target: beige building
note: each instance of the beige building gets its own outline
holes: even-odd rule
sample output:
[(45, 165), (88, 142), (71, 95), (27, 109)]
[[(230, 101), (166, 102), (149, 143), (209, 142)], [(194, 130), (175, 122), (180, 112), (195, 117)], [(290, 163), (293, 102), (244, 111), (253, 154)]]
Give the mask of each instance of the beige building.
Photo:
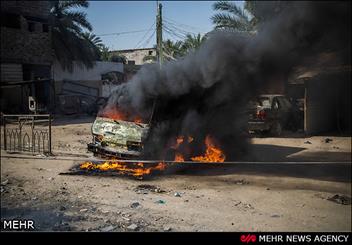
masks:
[(147, 56), (156, 56), (156, 48), (143, 48), (141, 49), (132, 49), (120, 50), (112, 51), (112, 53), (116, 53), (122, 55), (126, 57), (126, 60), (127, 64), (132, 65), (142, 65), (146, 63), (151, 63), (151, 60), (144, 61), (146, 60), (143, 59)]

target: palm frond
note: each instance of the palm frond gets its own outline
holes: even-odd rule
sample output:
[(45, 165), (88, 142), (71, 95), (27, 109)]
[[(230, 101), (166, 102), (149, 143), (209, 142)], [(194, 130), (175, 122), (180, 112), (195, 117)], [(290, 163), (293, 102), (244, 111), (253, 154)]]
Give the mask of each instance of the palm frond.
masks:
[(70, 0), (68, 1), (58, 1), (61, 9), (63, 10), (71, 8), (88, 8), (89, 6), (89, 2), (86, 0)]
[(68, 18), (77, 24), (86, 29), (90, 31), (92, 31), (92, 27), (90, 23), (88, 21), (86, 15), (87, 14), (82, 12), (76, 11), (64, 11), (66, 18)]

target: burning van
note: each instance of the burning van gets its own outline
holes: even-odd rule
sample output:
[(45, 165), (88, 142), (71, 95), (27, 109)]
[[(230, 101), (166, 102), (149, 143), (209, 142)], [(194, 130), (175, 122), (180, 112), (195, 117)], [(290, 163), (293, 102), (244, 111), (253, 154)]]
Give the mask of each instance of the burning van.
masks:
[(100, 117), (98, 116), (94, 122), (92, 126), (92, 130), (93, 142), (88, 144), (88, 150), (92, 152), (96, 155), (108, 156), (113, 157), (117, 157), (123, 159), (131, 159), (138, 158), (141, 154), (143, 150), (143, 143), (146, 138), (149, 131), (149, 125), (144, 123), (132, 121), (119, 120), (114, 118)]

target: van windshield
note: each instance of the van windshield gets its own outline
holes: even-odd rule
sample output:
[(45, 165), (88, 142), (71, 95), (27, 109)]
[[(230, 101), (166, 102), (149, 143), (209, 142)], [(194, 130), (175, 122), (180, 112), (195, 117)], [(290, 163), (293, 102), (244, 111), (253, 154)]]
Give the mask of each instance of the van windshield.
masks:
[(271, 106), (270, 103), (270, 99), (267, 97), (260, 97), (257, 102), (259, 106), (265, 107), (269, 107)]

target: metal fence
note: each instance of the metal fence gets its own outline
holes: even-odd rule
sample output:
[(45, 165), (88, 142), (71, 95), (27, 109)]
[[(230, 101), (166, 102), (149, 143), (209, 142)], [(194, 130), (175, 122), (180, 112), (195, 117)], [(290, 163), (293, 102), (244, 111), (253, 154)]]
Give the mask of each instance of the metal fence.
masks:
[(4, 149), (9, 152), (26, 152), (36, 154), (36, 153), (51, 154), (51, 124), (52, 120), (50, 114), (33, 115), (12, 115), (4, 114), (2, 117), (3, 129), (3, 133), (2, 133)]

